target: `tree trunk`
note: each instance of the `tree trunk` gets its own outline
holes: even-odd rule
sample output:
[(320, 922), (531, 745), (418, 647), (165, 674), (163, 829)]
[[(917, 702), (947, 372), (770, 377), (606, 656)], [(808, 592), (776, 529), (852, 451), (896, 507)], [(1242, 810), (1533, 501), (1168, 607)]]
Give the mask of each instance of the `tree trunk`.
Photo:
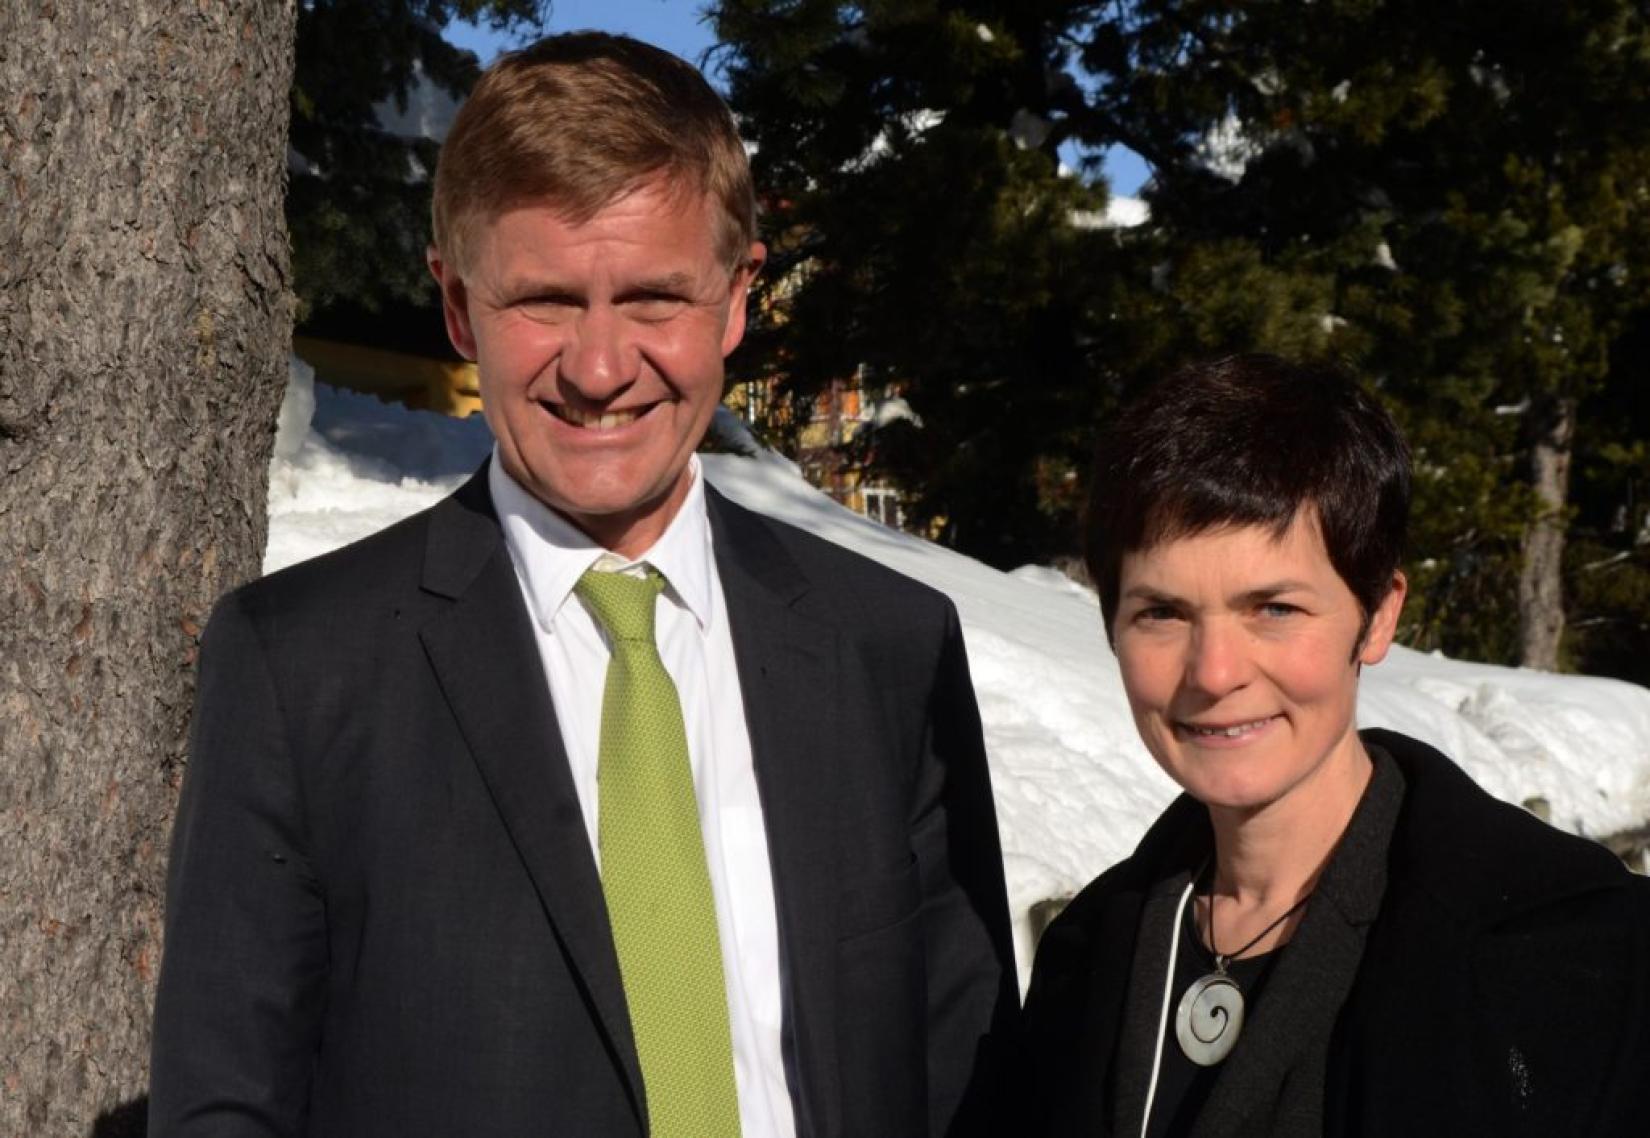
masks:
[(1534, 406), (1536, 433), (1531, 459), (1532, 484), (1537, 497), (1539, 513), (1525, 534), (1519, 590), (1521, 637), (1521, 664), (1529, 667), (1555, 671), (1559, 666), (1559, 649), (1565, 622), (1562, 588), (1562, 565), (1565, 541), (1572, 444), (1575, 425), (1576, 406), (1574, 399), (1558, 399)]
[(217, 594), (258, 572), (265, 538), (266, 474), (291, 337), (283, 198), (294, 0), (5, 0), (0, 5), (0, 1135), (140, 1134), (154, 979), (158, 962), (165, 853), (191, 702), (197, 635)]

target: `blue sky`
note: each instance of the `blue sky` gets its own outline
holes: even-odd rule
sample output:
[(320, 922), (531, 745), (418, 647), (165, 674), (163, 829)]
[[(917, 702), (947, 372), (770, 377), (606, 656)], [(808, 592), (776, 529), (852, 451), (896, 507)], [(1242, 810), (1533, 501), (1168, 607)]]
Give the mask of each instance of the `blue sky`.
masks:
[[(554, 32), (593, 29), (627, 34), (666, 49), (696, 63), (715, 40), (698, 4), (681, 0), (554, 0), (547, 30)], [(447, 28), (446, 38), (475, 51), (485, 64), (502, 49), (514, 46), (513, 42), (490, 31), (455, 22)]]
[[(594, 29), (630, 35), (666, 49), (699, 65), (715, 40), (701, 6), (688, 0), (555, 0), (548, 23), (549, 32)], [(1117, 148), (1107, 154), (1105, 169), (1114, 194), (1135, 195), (1148, 174), (1144, 163), (1131, 152)], [(512, 40), (482, 28), (454, 22), (446, 31), (448, 40), (475, 51), (485, 65), (501, 51), (516, 45)]]

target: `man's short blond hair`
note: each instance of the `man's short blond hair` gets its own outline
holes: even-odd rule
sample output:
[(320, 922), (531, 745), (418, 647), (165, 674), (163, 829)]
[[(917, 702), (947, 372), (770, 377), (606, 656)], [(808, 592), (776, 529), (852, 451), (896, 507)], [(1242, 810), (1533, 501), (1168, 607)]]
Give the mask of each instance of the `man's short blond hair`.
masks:
[(485, 72), (458, 113), (441, 149), (434, 185), (433, 222), (435, 244), (443, 259), (464, 270), (477, 227), (520, 205), (545, 204), (578, 225), (650, 179), (663, 175), (676, 190), (705, 197), (721, 206), (722, 222), (717, 250), (731, 270), (743, 263), (755, 235), (755, 202), (747, 156), (728, 108), (695, 68), (675, 56), (629, 37), (591, 31), (548, 37), (522, 50), (504, 55)]

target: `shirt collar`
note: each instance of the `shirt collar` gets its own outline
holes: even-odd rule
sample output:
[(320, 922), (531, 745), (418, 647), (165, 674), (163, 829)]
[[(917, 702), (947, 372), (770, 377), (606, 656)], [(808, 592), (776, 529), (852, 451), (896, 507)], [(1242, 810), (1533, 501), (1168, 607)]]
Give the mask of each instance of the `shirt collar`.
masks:
[(489, 490), (513, 561), (523, 582), (534, 617), (546, 632), (552, 631), (554, 619), (584, 572), (601, 561), (603, 569), (623, 570), (644, 562), (653, 566), (667, 581), (666, 593), (688, 609), (703, 630), (713, 621), (711, 540), (699, 458), (693, 454), (688, 469), (692, 481), (686, 498), (658, 541), (640, 557), (631, 561), (608, 551), (521, 486), (504, 469), (495, 444), (488, 472)]

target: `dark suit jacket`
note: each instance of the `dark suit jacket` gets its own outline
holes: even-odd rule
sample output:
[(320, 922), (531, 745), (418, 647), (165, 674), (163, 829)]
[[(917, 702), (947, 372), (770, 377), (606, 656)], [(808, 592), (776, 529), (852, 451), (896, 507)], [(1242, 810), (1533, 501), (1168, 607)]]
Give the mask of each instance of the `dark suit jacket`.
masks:
[[(1554, 829), (1483, 792), (1451, 761), (1424, 744), (1386, 730), (1361, 733), (1397, 763), (1404, 791), (1384, 859), (1387, 880), (1376, 911), (1318, 907), (1322, 927), (1363, 925), (1364, 940), (1350, 988), (1337, 998), (1324, 1068), (1283, 1052), (1269, 1060), (1286, 1068), (1282, 1099), (1288, 1099), (1288, 1079), (1313, 1070), (1323, 1081), (1321, 1134), (1363, 1138), (1453, 1136), (1619, 1138), (1643, 1135), (1650, 1112), (1650, 883), (1631, 874), (1604, 848)], [(1027, 999), (1008, 1134), (1086, 1136), (1137, 1133), (1145, 1086), (1121, 1073), (1149, 1071), (1149, 1055), (1124, 1054), (1119, 1040), (1132, 1003), (1144, 998), (1160, 1008), (1160, 989), (1136, 994), (1136, 930), (1160, 878), (1201, 862), (1211, 848), (1206, 810), (1184, 795), (1161, 816), (1132, 855), (1086, 888), (1044, 934)], [(1199, 1119), (1194, 1134), (1262, 1136), (1291, 1131), (1270, 1121), (1272, 1102), (1261, 1102), (1247, 1118), (1235, 1112)], [(1285, 949), (1254, 1013), (1257, 1027), (1268, 1003), (1283, 998), (1284, 968), (1308, 946), (1302, 933)], [(1308, 953), (1292, 969), (1309, 980), (1325, 961)], [(1303, 1035), (1310, 1035), (1313, 1010), (1293, 1012)]]
[[(444, 502), (365, 541), (246, 586), (222, 600), (205, 634), (192, 753), (176, 820), (153, 1054), (151, 1135), (177, 1135), (643, 1135), (646, 1104), (601, 890), (521, 592), (481, 475)], [(979, 1123), (994, 1039), (1016, 1007), (1001, 861), (980, 728), (956, 615), (944, 597), (845, 550), (735, 506), (713, 492), (707, 497), (766, 821), (780, 928), (785, 1058), (802, 1136), (959, 1134)]]

